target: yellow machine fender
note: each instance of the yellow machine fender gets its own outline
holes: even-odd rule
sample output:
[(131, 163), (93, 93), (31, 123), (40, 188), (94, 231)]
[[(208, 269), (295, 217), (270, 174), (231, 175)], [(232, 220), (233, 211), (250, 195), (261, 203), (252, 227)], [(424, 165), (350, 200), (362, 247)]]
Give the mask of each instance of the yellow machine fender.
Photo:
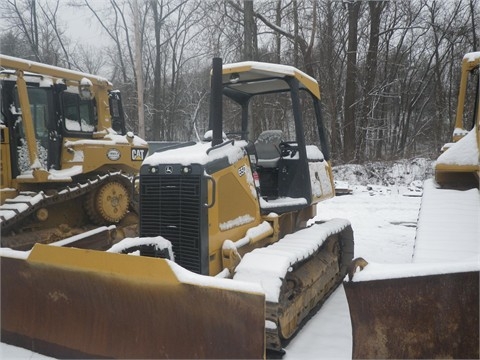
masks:
[(265, 295), (254, 286), (225, 279), (219, 279), (193, 274), (167, 260), (69, 248), (55, 247), (37, 244), (27, 259), (1, 256), (1, 337), (3, 342), (22, 347), (47, 355), (62, 358), (83, 357), (112, 358), (263, 358), (265, 350)]

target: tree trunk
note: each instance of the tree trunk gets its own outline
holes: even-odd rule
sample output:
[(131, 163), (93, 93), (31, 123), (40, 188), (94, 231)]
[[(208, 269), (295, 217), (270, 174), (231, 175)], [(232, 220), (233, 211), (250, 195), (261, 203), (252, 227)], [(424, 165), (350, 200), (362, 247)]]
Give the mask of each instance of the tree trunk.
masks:
[[(281, 63), (281, 35), (278, 31), (275, 34), (276, 45), (275, 52), (275, 59), (276, 63)], [(276, 14), (276, 18), (275, 25), (279, 27), (281, 27), (281, 23), (282, 15), (281, 17), (282, 7), (282, 2), (281, 0), (277, 0)]]
[(345, 126), (344, 129), (344, 160), (349, 163), (355, 159), (356, 136), (355, 112), (357, 77), (357, 51), (358, 43), (357, 36), (359, 11), (361, 3), (358, 0), (352, 3), (348, 3), (348, 46), (346, 78), (344, 105)]
[(140, 22), (140, 14), (137, 0), (134, 0), (134, 21), (135, 43), (135, 67), (137, 90), (137, 99), (138, 121), (138, 133), (141, 138), (145, 138), (144, 108), (144, 86), (143, 82), (142, 59), (142, 55), (141, 36), (139, 24)]
[(375, 96), (373, 92), (375, 85), (377, 70), (377, 61), (378, 53), (379, 33), (381, 16), (384, 6), (384, 2), (369, 2), (370, 18), (370, 29), (369, 46), (367, 54), (366, 63), (365, 81), (363, 102), (360, 126), (360, 137), (357, 141), (357, 147), (356, 152), (357, 158), (364, 160), (370, 156), (368, 148), (368, 144), (367, 140), (369, 136), (368, 129), (373, 125), (370, 120), (373, 116), (372, 112), (374, 111), (373, 106)]
[[(162, 124), (161, 107), (161, 48), (160, 44), (161, 14), (159, 15), (157, 0), (153, 0), (151, 1), (154, 19), (155, 47), (154, 79), (153, 81), (154, 85), (153, 94), (153, 118), (152, 131), (153, 140), (162, 140), (164, 137), (164, 132)], [(162, 12), (163, 8), (161, 6), (160, 11)]]
[(33, 28), (33, 48), (37, 61), (42, 61), (40, 60), (39, 51), (39, 45), (38, 26), (36, 10), (36, 0), (32, 0), (32, 8)]
[(254, 60), (254, 28), (255, 24), (254, 21), (254, 17), (253, 0), (245, 0), (244, 3), (244, 61), (250, 61)]
[(299, 67), (298, 60), (298, 49), (299, 43), (300, 42), (296, 41), (299, 37), (299, 33), (298, 14), (298, 5), (296, 0), (293, 0), (293, 4), (294, 24), (294, 40), (295, 38), (294, 45), (294, 66), (298, 68)]
[(470, 6), (471, 18), (473, 37), (473, 48), (472, 46), (473, 51), (479, 51), (478, 37), (476, 32), (475, 13), (476, 15), (475, 9), (474, 0), (470, 0), (469, 5)]

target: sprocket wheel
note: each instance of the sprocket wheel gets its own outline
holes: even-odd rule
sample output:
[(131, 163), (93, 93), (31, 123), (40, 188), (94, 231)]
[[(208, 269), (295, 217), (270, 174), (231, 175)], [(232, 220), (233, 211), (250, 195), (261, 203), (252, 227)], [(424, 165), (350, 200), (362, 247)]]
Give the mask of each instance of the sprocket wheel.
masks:
[(95, 193), (90, 195), (87, 200), (86, 207), (87, 212), (91, 220), (95, 223), (99, 225), (117, 223), (121, 221), (125, 216), (129, 209), (130, 198), (129, 193), (125, 185), (118, 181), (110, 181), (99, 188)]

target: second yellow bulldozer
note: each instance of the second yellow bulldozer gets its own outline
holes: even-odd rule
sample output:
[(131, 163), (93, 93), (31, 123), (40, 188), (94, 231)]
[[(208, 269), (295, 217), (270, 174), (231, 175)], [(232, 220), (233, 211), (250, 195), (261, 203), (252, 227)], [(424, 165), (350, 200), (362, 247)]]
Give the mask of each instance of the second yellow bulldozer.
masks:
[(102, 77), (3, 55), (0, 56), (1, 116), (1, 176), (0, 207), (1, 246), (15, 249), (28, 250), (36, 243), (51, 243), (102, 225), (136, 224), (137, 220), (132, 204), (132, 177), (136, 175), (148, 150), (147, 143), (126, 130), (120, 93), (113, 90), (111, 83)]

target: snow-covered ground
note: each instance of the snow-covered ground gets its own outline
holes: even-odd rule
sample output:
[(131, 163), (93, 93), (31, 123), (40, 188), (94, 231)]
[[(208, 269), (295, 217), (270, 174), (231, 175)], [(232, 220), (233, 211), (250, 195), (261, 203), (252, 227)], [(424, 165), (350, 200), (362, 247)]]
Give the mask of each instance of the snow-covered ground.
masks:
[[(337, 196), (318, 205), (317, 220), (324, 220), (334, 218), (345, 218), (351, 221), (355, 236), (355, 256), (361, 256), (372, 262), (395, 263), (406, 263), (411, 262), (415, 235), (415, 227), (421, 198), (402, 196), (408, 190), (404, 187), (362, 186), (353, 186), (353, 195)], [(347, 302), (343, 287), (339, 287), (325, 303), (319, 311), (304, 327), (301, 331), (290, 343), (286, 349), (285, 359), (351, 358), (352, 341), (350, 321)], [(43, 355), (33, 353), (27, 350), (2, 343), (0, 349), (0, 358), (45, 359)]]
[[(404, 187), (362, 186), (353, 186), (353, 194), (335, 197), (318, 205), (317, 212), (317, 220), (323, 220), (338, 217), (350, 219), (354, 231), (355, 247), (355, 257), (363, 257), (369, 261), (396, 264), (411, 262), (415, 237), (415, 230), (421, 198), (402, 196), (408, 190)], [(351, 326), (347, 300), (344, 290), (341, 285), (330, 297), (314, 317), (306, 324), (302, 330), (290, 343), (287, 347), (284, 359), (327, 359), (332, 358), (347, 359), (351, 358), (352, 346)]]
[[(338, 180), (347, 182), (353, 191), (351, 195), (337, 196), (318, 205), (316, 220), (328, 220), (334, 218), (344, 218), (350, 220), (354, 231), (355, 245), (355, 257), (362, 257), (371, 263), (396, 264), (408, 264), (413, 262), (412, 256), (415, 243), (416, 228), (420, 207), (423, 181), (429, 174), (431, 163), (420, 158), (409, 162), (399, 162), (389, 165), (381, 164), (370, 166), (349, 165), (334, 169)], [(352, 350), (352, 338), (349, 311), (344, 289), (341, 285), (286, 347), (285, 359), (317, 359), (327, 358), (350, 359)], [(47, 359), (48, 357), (2, 343), (0, 347), (0, 358), (35, 359)], [(467, 225), (462, 225), (463, 233), (468, 232), (473, 234), (474, 240), (480, 230), (479, 221), (472, 218)], [(437, 218), (433, 212), (441, 212), (445, 218), (445, 207), (460, 209), (452, 204), (457, 197), (448, 200), (448, 204), (444, 204), (443, 209), (434, 204), (428, 218)], [(474, 198), (472, 203), (473, 209), (467, 209), (471, 216), (480, 213), (480, 193), (473, 193)], [(477, 242), (475, 254), (471, 254), (478, 264), (480, 250)]]

